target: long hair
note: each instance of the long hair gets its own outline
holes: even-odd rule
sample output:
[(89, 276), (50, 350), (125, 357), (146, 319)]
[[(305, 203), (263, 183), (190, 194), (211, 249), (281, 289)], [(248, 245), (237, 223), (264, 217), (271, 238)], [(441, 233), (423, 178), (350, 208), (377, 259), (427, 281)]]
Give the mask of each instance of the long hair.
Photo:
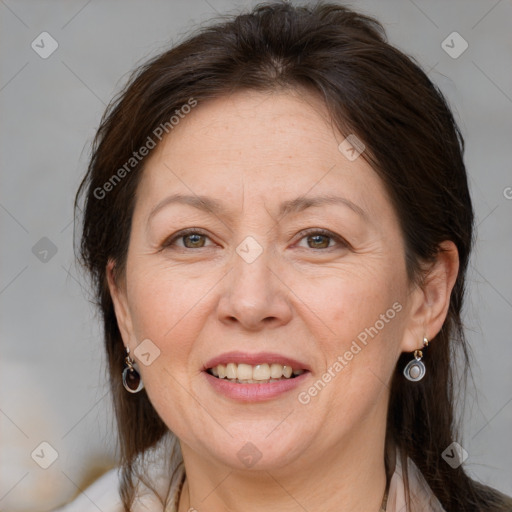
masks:
[[(496, 493), (469, 479), (462, 466), (453, 469), (441, 457), (442, 451), (458, 438), (454, 410), (454, 366), (458, 359), (462, 368), (468, 368), (468, 352), (461, 320), (466, 271), (473, 240), (473, 211), (463, 159), (464, 141), (445, 99), (415, 61), (388, 43), (383, 28), (376, 20), (339, 5), (318, 3), (310, 6), (293, 6), (285, 2), (259, 5), (252, 12), (228, 18), (198, 31), (186, 40), (137, 69), (122, 92), (112, 101), (103, 117), (94, 142), (90, 165), (75, 198), (76, 209), (83, 195), (84, 203), (79, 259), (92, 276), (95, 293), (102, 316), (111, 387), (118, 428), (122, 469), (121, 494), (125, 510), (129, 511), (135, 496), (136, 461), (169, 432), (143, 391), (135, 395), (124, 392), (121, 377), (125, 353), (106, 279), (107, 261), (114, 260), (116, 278), (124, 273), (136, 191), (146, 159), (134, 160), (134, 154), (162, 124), (170, 129), (169, 119), (192, 100), (201, 103), (239, 91), (298, 90), (317, 95), (327, 106), (334, 125), (343, 135), (354, 134), (367, 146), (363, 155), (384, 183), (397, 213), (405, 242), (408, 279), (421, 285), (424, 264), (433, 261), (443, 240), (453, 240), (458, 250), (460, 265), (444, 326), (429, 346), (426, 362), (429, 368), (425, 379), (413, 385), (402, 377), (407, 355), (400, 356), (392, 382), (385, 444), (399, 448), (405, 470), (407, 456), (413, 460), (446, 511), (505, 510)], [(122, 175), (122, 182), (113, 181), (113, 177)]]

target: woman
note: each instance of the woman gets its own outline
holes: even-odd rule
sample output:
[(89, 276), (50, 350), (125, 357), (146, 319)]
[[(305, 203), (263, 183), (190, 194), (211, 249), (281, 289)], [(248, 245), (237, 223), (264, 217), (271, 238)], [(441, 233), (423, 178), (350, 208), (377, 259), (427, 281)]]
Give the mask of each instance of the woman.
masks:
[(338, 5), (295, 7), (285, 3), (264, 5), (249, 13), (205, 29), (142, 67), (106, 114), (99, 129), (89, 170), (76, 197), (85, 201), (80, 257), (94, 279), (102, 315), (121, 450), (121, 470), (108, 473), (65, 510), (286, 511), (439, 511), (512, 510), (510, 499), (469, 479), (461, 465), (465, 456), (455, 430), (452, 371), (456, 351), (468, 365), (461, 319), (465, 274), (472, 243), (473, 214), (463, 159), (463, 140), (442, 95), (413, 61), (387, 43), (380, 23)]

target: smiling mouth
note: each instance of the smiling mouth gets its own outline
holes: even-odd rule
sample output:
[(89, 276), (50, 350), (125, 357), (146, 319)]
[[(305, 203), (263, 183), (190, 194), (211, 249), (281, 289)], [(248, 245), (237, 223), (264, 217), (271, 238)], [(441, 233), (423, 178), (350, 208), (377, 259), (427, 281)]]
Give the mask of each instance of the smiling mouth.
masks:
[(207, 370), (207, 373), (219, 379), (224, 379), (233, 383), (248, 384), (263, 384), (285, 380), (290, 380), (306, 372), (308, 370), (300, 369), (295, 369), (290, 366), (273, 363), (267, 363), (252, 365), (242, 363), (238, 364), (234, 363), (220, 364)]

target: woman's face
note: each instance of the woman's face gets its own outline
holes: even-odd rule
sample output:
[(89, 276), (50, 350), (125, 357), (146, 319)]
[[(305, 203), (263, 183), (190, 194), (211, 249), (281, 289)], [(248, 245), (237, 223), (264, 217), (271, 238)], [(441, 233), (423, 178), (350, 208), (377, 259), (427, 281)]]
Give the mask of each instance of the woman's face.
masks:
[[(137, 193), (125, 275), (117, 288), (111, 285), (123, 340), (137, 358), (148, 397), (165, 423), (180, 438), (184, 452), (228, 467), (266, 469), (325, 460), (337, 449), (370, 439), (383, 440), (390, 379), (400, 352), (419, 348), (424, 334), (411, 313), (416, 292), (407, 279), (403, 242), (397, 218), (381, 180), (364, 159), (344, 144), (344, 137), (332, 129), (324, 105), (314, 97), (301, 98), (291, 93), (244, 92), (196, 106), (150, 154)], [(289, 379), (286, 366), (299, 375)], [(266, 382), (270, 375), (283, 377), (278, 381)], [(237, 383), (234, 376), (240, 379), (264, 382)]]

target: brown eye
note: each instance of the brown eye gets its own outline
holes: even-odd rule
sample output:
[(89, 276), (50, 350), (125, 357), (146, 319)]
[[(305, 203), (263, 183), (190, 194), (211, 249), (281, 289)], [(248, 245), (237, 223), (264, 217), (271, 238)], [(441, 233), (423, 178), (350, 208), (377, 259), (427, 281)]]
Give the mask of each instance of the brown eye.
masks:
[(323, 234), (318, 234), (316, 235), (311, 235), (307, 237), (310, 248), (319, 249), (325, 248), (329, 247), (330, 239), (331, 237), (328, 236)]
[(180, 232), (172, 236), (165, 241), (162, 245), (162, 249), (168, 248), (193, 249), (197, 249), (207, 247), (206, 241), (209, 237), (205, 234), (201, 232), (196, 229), (188, 229)]
[(343, 240), (342, 238), (327, 230), (321, 229), (317, 229), (300, 233), (303, 235), (299, 243), (303, 240), (307, 240), (307, 248), (320, 250), (327, 249), (339, 248), (344, 248), (348, 247), (348, 243)]
[(204, 235), (198, 233), (194, 233), (194, 234), (185, 235), (180, 238), (184, 241), (184, 246), (188, 248), (199, 248), (204, 246), (205, 239)]

